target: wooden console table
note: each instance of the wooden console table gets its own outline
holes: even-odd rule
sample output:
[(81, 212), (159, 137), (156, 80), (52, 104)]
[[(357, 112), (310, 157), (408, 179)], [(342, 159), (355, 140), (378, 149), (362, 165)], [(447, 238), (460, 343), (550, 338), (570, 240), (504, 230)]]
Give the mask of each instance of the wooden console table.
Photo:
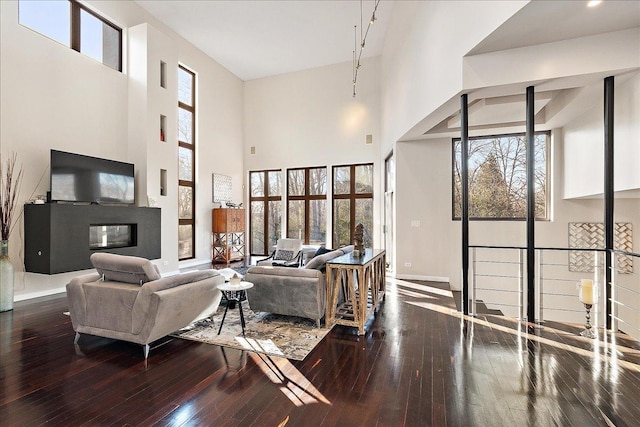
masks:
[[(362, 256), (354, 257), (352, 252), (328, 261), (326, 273), (327, 285), (326, 326), (331, 327), (334, 323), (344, 325), (358, 327), (358, 334), (363, 336), (365, 323), (384, 299), (386, 287), (386, 276), (385, 251), (377, 249), (366, 249)], [(338, 298), (340, 294), (341, 289), (344, 296), (344, 301), (338, 306)]]

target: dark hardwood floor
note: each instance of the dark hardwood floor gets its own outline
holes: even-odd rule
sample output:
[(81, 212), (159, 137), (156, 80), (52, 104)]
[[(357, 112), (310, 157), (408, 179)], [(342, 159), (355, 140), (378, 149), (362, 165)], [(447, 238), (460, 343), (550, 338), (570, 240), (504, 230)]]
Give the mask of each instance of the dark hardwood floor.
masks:
[(640, 426), (640, 345), (622, 335), (601, 334), (599, 341), (578, 337), (579, 326), (550, 323), (531, 331), (514, 321), (497, 316), (483, 316), (472, 321), (460, 319), (448, 288), (434, 282), (389, 284), (386, 302), (371, 320), (366, 335), (359, 338), (351, 328), (336, 327), (303, 362), (289, 361), (185, 340), (166, 338), (153, 345), (148, 361), (144, 361), (141, 348), (133, 344), (84, 335), (76, 352), (64, 294), (17, 303), (13, 312), (0, 313), (0, 426), (158, 425), (183, 426), (237, 425), (248, 426), (575, 426)]

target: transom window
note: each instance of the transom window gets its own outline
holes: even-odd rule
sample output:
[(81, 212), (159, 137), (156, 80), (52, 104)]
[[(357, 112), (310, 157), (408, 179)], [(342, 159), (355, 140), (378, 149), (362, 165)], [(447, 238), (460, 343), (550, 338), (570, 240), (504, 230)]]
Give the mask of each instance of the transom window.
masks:
[(327, 167), (308, 168), (288, 169), (287, 174), (287, 237), (302, 239), (305, 244), (320, 245), (326, 243), (327, 203), (326, 199), (327, 191)]
[(64, 45), (83, 54), (93, 58), (118, 71), (122, 71), (122, 29), (82, 4), (74, 0), (19, 0), (19, 23)]
[[(527, 200), (526, 163), (526, 135), (522, 133), (469, 138), (468, 170), (469, 186), (469, 219), (506, 220), (526, 220)], [(535, 151), (535, 205), (536, 219), (549, 220), (549, 176), (548, 157), (550, 141), (550, 132), (537, 132), (534, 139)], [(453, 195), (453, 219), (461, 219), (461, 139), (453, 139), (453, 175), (452, 179)]]

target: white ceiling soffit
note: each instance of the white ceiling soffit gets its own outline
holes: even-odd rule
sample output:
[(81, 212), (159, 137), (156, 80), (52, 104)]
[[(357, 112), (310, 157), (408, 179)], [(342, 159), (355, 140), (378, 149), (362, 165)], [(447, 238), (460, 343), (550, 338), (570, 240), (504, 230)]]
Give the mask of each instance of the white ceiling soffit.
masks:
[[(354, 48), (354, 25), (358, 25), (358, 44), (360, 39), (360, 1), (347, 0), (271, 1), (214, 1), (136, 0), (140, 6), (242, 80), (249, 80), (313, 68), (352, 60), (352, 52)], [(377, 21), (371, 28), (367, 37), (363, 57), (377, 56), (381, 54), (384, 38), (392, 10), (393, 1), (381, 1), (376, 12)], [(374, 7), (374, 0), (362, 1), (363, 25), (365, 31)]]
[[(468, 106), (469, 127), (475, 127), (485, 125), (497, 125), (505, 123), (517, 123), (522, 122), (526, 109), (526, 98), (524, 94), (507, 96), (478, 99)], [(534, 114), (538, 115), (553, 97), (551, 92), (535, 94), (534, 107)], [(460, 115), (458, 114), (446, 122), (449, 129), (460, 129)]]
[[(469, 96), (469, 126), (470, 136), (492, 133), (524, 132), (525, 120), (525, 98), (526, 86), (531, 85), (535, 86), (535, 122), (537, 130), (547, 130), (563, 126), (593, 106), (602, 102), (602, 84), (604, 78), (612, 74), (608, 72), (567, 77), (544, 81), (530, 82), (489, 87), (474, 90)], [(460, 137), (460, 93), (458, 93), (421, 121), (410, 131), (402, 137), (400, 141), (410, 141), (446, 137)], [(637, 69), (614, 72), (616, 87), (639, 73)]]
[[(470, 51), (467, 56), (558, 41), (640, 27), (640, 1), (633, 0), (625, 1), (606, 0), (594, 8), (588, 8), (586, 0), (554, 1), (532, 0)], [(582, 112), (592, 102), (598, 102), (591, 88), (595, 84), (601, 97), (601, 80), (612, 73), (604, 73), (574, 76), (549, 80), (480, 88), (469, 93), (469, 124), (471, 133), (502, 132), (521, 132), (524, 125), (524, 109), (521, 101), (514, 95), (524, 96), (526, 86), (533, 85), (536, 91), (535, 123), (540, 130), (563, 126)], [(400, 140), (406, 141), (447, 136), (459, 136), (460, 116), (460, 94), (457, 94), (407, 132)], [(616, 82), (636, 73), (638, 70), (619, 70), (616, 74)], [(589, 102), (576, 104), (573, 99), (585, 100), (589, 93)], [(541, 92), (551, 97), (541, 100)]]
[(634, 0), (606, 0), (595, 7), (587, 7), (587, 0), (533, 0), (514, 15), (470, 51), (467, 56), (529, 46), (598, 34), (629, 29), (640, 26), (640, 1)]

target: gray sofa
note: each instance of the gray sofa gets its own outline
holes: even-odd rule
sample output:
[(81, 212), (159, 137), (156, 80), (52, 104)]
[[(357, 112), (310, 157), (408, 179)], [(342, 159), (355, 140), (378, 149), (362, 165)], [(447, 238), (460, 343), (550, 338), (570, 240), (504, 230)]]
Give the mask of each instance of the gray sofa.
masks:
[(326, 279), (324, 274), (326, 262), (337, 257), (353, 251), (353, 246), (348, 246), (314, 257), (304, 266), (297, 268), (286, 267), (254, 266), (248, 270), (244, 280), (255, 284), (247, 292), (250, 308), (256, 312), (267, 312), (283, 315), (303, 317), (315, 320), (318, 327), (325, 313), (326, 301)]
[(66, 286), (71, 321), (76, 335), (76, 345), (81, 333), (105, 337), (137, 343), (144, 346), (144, 357), (148, 357), (150, 343), (215, 312), (220, 302), (221, 294), (217, 288), (218, 284), (224, 283), (224, 277), (214, 270), (200, 270), (162, 278), (157, 269), (150, 261), (142, 258), (103, 253), (96, 253), (91, 256), (91, 261), (98, 272), (74, 278)]

